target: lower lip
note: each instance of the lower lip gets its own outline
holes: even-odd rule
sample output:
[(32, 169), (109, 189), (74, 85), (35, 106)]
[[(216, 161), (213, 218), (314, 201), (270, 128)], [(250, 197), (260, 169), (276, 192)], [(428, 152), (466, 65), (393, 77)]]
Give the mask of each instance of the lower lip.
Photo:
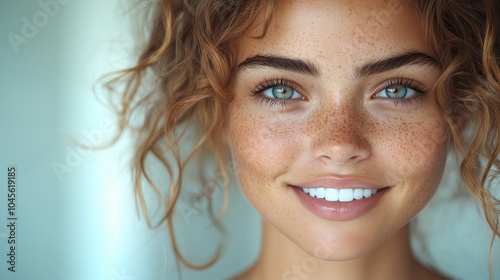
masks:
[(326, 201), (328, 200), (313, 197), (303, 192), (301, 188), (292, 186), (290, 186), (295, 192), (302, 204), (312, 213), (321, 218), (334, 221), (346, 221), (355, 219), (364, 215), (369, 212), (378, 205), (379, 202), (386, 192), (388, 188), (381, 189), (375, 194), (368, 198), (364, 198), (359, 200), (354, 200), (350, 202)]

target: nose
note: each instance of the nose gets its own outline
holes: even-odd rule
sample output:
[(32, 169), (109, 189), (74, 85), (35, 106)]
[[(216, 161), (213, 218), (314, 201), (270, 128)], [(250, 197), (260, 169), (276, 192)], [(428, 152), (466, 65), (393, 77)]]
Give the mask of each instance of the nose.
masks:
[(327, 112), (321, 115), (323, 122), (318, 122), (317, 129), (313, 140), (312, 147), (313, 156), (317, 159), (330, 164), (340, 165), (353, 164), (368, 158), (371, 154), (371, 150), (367, 128), (366, 121), (362, 113), (351, 108), (338, 109), (333, 112)]

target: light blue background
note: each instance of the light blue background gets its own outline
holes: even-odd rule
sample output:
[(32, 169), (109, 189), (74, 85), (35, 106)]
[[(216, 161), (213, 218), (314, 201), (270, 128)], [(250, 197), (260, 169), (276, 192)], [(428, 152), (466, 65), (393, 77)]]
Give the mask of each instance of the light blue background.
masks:
[[(58, 10), (48, 17), (47, 23), (38, 27), (32, 38), (16, 47), (9, 41), (8, 34), (13, 33), (23, 37), (23, 16), (33, 23), (43, 23), (43, 16), (33, 19), (37, 14), (46, 13), (38, 1), (15, 1), (1, 0), (0, 5), (0, 246), (0, 280), (33, 279), (79, 279), (83, 280), (178, 279), (178, 274), (164, 225), (156, 230), (148, 229), (144, 221), (137, 216), (131, 190), (128, 164), (130, 144), (126, 139), (111, 148), (88, 152), (77, 148), (73, 142), (101, 145), (113, 136), (115, 118), (95, 97), (93, 88), (102, 74), (127, 65), (128, 37), (127, 10), (131, 8), (130, 1), (67, 0), (58, 4)], [(228, 277), (243, 269), (257, 255), (259, 226), (257, 216), (238, 192), (232, 192), (231, 205), (238, 210), (226, 214), (225, 222), (237, 225), (224, 240), (224, 256), (221, 262), (208, 271), (183, 271), (182, 279), (220, 279)], [(185, 211), (179, 218), (179, 242), (189, 258), (201, 262), (206, 261), (222, 238), (198, 208), (191, 206), (187, 196), (184, 201)], [(10, 164), (17, 167), (16, 214), (18, 218), (16, 232), (16, 273), (7, 272), (7, 168)], [(97, 86), (95, 94), (102, 97), (105, 93)], [(55, 171), (54, 166), (68, 168), (60, 172)], [(221, 191), (214, 198), (222, 199)]]

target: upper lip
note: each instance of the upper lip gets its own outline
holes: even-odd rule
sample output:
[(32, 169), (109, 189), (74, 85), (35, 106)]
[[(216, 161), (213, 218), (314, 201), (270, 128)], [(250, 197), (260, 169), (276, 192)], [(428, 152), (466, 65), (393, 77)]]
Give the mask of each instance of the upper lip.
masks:
[(323, 188), (346, 189), (382, 189), (388, 186), (382, 186), (364, 179), (349, 177), (351, 178), (328, 177), (320, 177), (322, 178), (317, 178), (309, 181), (297, 184), (293, 184), (292, 186), (303, 188)]

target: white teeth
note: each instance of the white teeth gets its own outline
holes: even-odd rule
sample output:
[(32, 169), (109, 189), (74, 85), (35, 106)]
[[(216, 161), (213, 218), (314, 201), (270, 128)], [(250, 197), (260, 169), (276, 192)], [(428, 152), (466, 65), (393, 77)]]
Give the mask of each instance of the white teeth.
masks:
[(366, 198), (368, 198), (372, 196), (372, 190), (369, 189), (365, 189), (363, 192), (363, 196)]
[(355, 200), (359, 200), (364, 198), (368, 198), (377, 193), (377, 189), (344, 189), (322, 188), (302, 188), (302, 192), (307, 193), (312, 197), (324, 199), (328, 201), (332, 201), (349, 202)]
[(353, 198), (357, 200), (361, 199), (362, 197), (363, 199), (364, 191), (365, 190), (359, 189), (355, 189), (353, 194)]
[(317, 196), (316, 195), (316, 188), (312, 188), (310, 189), (309, 190), (309, 195), (313, 197)]
[(353, 195), (354, 193), (353, 189), (340, 189), (339, 192), (339, 201), (344, 202), (348, 202), (353, 200), (354, 199)]
[(325, 198), (325, 188), (317, 188), (316, 193), (316, 197), (319, 198)]
[(337, 189), (333, 189), (328, 188), (325, 192), (325, 199), (328, 201), (338, 201), (339, 194), (339, 190)]

